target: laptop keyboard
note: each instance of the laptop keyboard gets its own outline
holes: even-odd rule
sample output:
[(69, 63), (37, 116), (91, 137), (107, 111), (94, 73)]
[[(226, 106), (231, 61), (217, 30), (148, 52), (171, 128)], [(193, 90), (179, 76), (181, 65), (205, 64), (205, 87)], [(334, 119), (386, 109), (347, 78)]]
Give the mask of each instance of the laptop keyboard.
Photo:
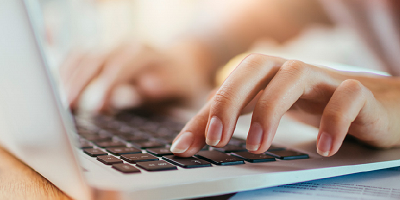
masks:
[(194, 156), (189, 158), (184, 158), (175, 156), (170, 152), (169, 148), (173, 140), (178, 133), (183, 128), (184, 124), (170, 120), (167, 118), (159, 116), (144, 117), (130, 113), (120, 113), (114, 117), (103, 115), (97, 115), (92, 117), (76, 116), (75, 121), (77, 132), (79, 136), (79, 142), (77, 146), (85, 153), (89, 156), (94, 157), (101, 163), (108, 165), (120, 172), (128, 174), (133, 173), (138, 173), (144, 170), (151, 172), (155, 171), (174, 170), (178, 169), (178, 167), (188, 169), (188, 168), (211, 167), (218, 165), (230, 165), (247, 164), (265, 162), (272, 162), (278, 160), (306, 159), (310, 157), (306, 154), (287, 149), (283, 147), (273, 146), (264, 154), (253, 154), (248, 152), (245, 147), (246, 141), (238, 138), (232, 138), (227, 146), (220, 148), (215, 148), (206, 146)]

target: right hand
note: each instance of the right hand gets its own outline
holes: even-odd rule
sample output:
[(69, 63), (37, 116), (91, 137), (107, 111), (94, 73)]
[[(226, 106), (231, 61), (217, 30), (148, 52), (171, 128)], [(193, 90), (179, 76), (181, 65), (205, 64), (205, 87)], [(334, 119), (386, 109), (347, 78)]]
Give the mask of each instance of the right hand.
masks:
[(170, 150), (178, 156), (187, 157), (192, 156), (202, 149), (205, 144), (219, 148), (227, 145), (233, 134), (239, 116), (247, 111), (253, 111), (252, 120), (247, 137), (246, 146), (250, 153), (264, 153), (270, 147), (282, 116), (288, 111), (296, 113), (298, 117), (312, 118), (308, 121), (318, 121), (319, 131), (317, 138), (317, 150), (320, 155), (328, 157), (336, 154), (347, 134), (370, 146), (383, 148), (400, 147), (400, 127), (399, 123), (400, 115), (400, 78), (338, 71), (324, 67), (315, 66), (298, 61), (258, 54), (251, 54), (242, 61), (228, 77), (209, 102), (184, 127), (174, 141)]
[(158, 103), (166, 100), (177, 99), (192, 100), (202, 96), (208, 92), (211, 87), (210, 78), (208, 74), (202, 70), (201, 62), (196, 61), (196, 55), (189, 55), (191, 51), (187, 49), (179, 48), (172, 48), (167, 51), (158, 50), (143, 44), (133, 43), (127, 43), (118, 47), (107, 53), (84, 53), (72, 52), (61, 67), (60, 72), (62, 82), (65, 87), (69, 104), (72, 109), (77, 109), (79, 100), (88, 85), (94, 82), (101, 87), (102, 95), (96, 95), (99, 104), (94, 106), (94, 111), (108, 111), (115, 109), (113, 99), (113, 94), (119, 86), (129, 86), (135, 97), (134, 106), (140, 106), (146, 104)]

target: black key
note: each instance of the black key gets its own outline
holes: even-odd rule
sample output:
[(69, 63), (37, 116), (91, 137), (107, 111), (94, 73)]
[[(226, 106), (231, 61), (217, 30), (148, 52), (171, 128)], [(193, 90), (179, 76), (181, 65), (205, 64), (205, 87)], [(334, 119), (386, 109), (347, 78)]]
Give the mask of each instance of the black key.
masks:
[(104, 148), (109, 147), (126, 147), (126, 144), (120, 141), (107, 141), (103, 142), (95, 142), (96, 145)]
[(160, 141), (166, 144), (172, 144), (172, 143), (175, 138), (173, 137), (169, 138), (159, 138)]
[(158, 129), (159, 125), (157, 122), (149, 122), (151, 121), (147, 122), (143, 124), (140, 125), (140, 128), (146, 131), (154, 132)]
[(112, 169), (113, 168), (123, 173), (140, 173), (141, 171), (133, 166), (125, 163), (119, 163), (121, 164), (116, 164), (112, 165)]
[(154, 155), (159, 156), (172, 155), (173, 153), (168, 149), (170, 148), (148, 148), (150, 149), (146, 149), (146, 151)]
[(246, 144), (246, 140), (241, 139), (232, 137), (230, 141), (229, 140), (229, 144), (237, 146), (242, 146)]
[(163, 160), (164, 159), (177, 165), (184, 168), (191, 168), (204, 167), (208, 167), (212, 164), (206, 161), (202, 160), (192, 157), (179, 157), (172, 155), (168, 155), (170, 156), (163, 156)]
[(154, 132), (154, 135), (157, 136), (162, 137), (167, 136), (171, 136), (176, 135), (176, 132), (165, 127), (161, 127), (157, 129), (158, 130)]
[(128, 154), (141, 153), (143, 152), (139, 149), (132, 147), (114, 147), (112, 148), (106, 148), (107, 151), (113, 154), (118, 156), (122, 154)]
[(301, 159), (305, 159), (309, 158), (308, 154), (306, 154), (289, 150), (285, 150), (283, 151), (275, 151), (271, 152), (267, 151), (266, 153), (279, 159), (286, 160)]
[(205, 145), (200, 151), (208, 151), (210, 146), (209, 145)]
[(90, 142), (80, 140), (78, 146), (78, 147), (83, 149), (87, 148), (91, 148), (94, 146), (89, 143)]
[(128, 162), (132, 163), (141, 162), (154, 161), (158, 160), (158, 158), (150, 154), (146, 153), (139, 153), (137, 154), (127, 154), (121, 155), (121, 158), (127, 161)]
[(77, 130), (79, 135), (96, 135), (96, 132), (92, 130), (82, 129), (83, 128), (78, 128), (78, 130)]
[(111, 131), (114, 130), (118, 130), (122, 125), (118, 122), (112, 119), (110, 121), (102, 122), (96, 122), (96, 125), (103, 129)]
[(229, 165), (244, 164), (244, 162), (242, 159), (232, 156), (226, 154), (218, 151), (200, 151), (196, 156), (202, 159), (204, 159), (214, 164), (219, 165)]
[(107, 165), (117, 164), (119, 163), (123, 163), (123, 161), (113, 156), (109, 155), (104, 155), (102, 156), (98, 156), (97, 159), (98, 160)]
[(229, 145), (227, 145), (224, 147), (218, 148), (214, 148), (215, 150), (226, 153), (236, 152), (240, 152), (247, 151), (247, 149), (241, 146), (237, 146), (228, 144)]
[(96, 142), (111, 141), (112, 139), (112, 137), (104, 135), (92, 134), (88, 135), (81, 135), (81, 136), (90, 141)]
[(156, 161), (142, 162), (137, 163), (137, 166), (142, 168), (148, 171), (155, 171), (172, 170), (177, 170), (177, 167), (167, 162), (162, 160), (160, 160)]
[(146, 142), (141, 142), (131, 143), (135, 146), (139, 148), (145, 149), (146, 148), (150, 148), (165, 147), (165, 144), (161, 142), (157, 141), (144, 141)]
[(124, 140), (131, 142), (141, 142), (148, 141), (150, 137), (147, 135), (126, 135), (122, 136), (118, 136)]
[(104, 155), (106, 155), (108, 154), (100, 149), (96, 149), (90, 148), (92, 149), (84, 149), (84, 152), (90, 156), (93, 157)]
[(281, 147), (273, 145), (271, 145), (268, 150), (269, 151), (282, 151), (287, 149), (285, 147)]
[(272, 156), (264, 154), (255, 154), (248, 152), (235, 152), (237, 153), (232, 153), (232, 155), (236, 156), (245, 160), (249, 162), (255, 163), (262, 162), (275, 161), (275, 158)]

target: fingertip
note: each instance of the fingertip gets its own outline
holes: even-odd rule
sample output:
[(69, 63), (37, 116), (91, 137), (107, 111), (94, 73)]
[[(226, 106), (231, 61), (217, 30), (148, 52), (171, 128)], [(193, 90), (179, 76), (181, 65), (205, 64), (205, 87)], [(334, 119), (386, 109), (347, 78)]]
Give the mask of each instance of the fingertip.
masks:
[(174, 153), (180, 154), (185, 152), (189, 149), (193, 142), (194, 138), (194, 136), (192, 132), (185, 132), (179, 136), (173, 143), (170, 149), (171, 152)]
[(333, 140), (331, 135), (326, 132), (321, 132), (321, 134), (319, 134), (319, 138), (317, 142), (317, 153), (321, 155), (322, 156), (327, 157), (331, 155), (332, 150), (332, 144)]
[(250, 151), (256, 151), (260, 148), (262, 139), (263, 137), (263, 130), (260, 123), (256, 122), (253, 122), (250, 127), (248, 134), (248, 136), (246, 142), (246, 148)]
[(214, 116), (210, 119), (206, 136), (206, 143), (211, 146), (215, 146), (218, 145), (221, 140), (223, 132), (223, 124), (221, 120), (216, 116)]

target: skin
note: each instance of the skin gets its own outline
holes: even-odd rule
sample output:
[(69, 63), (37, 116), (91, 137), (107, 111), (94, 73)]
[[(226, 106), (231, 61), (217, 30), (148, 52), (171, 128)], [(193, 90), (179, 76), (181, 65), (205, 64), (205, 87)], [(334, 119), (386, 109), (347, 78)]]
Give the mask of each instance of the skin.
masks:
[[(270, 145), (282, 115), (288, 112), (320, 128), (317, 140), (317, 149), (322, 156), (333, 156), (337, 151), (347, 133), (370, 145), (377, 147), (392, 147), (400, 145), (399, 127), (394, 120), (399, 118), (400, 109), (398, 103), (400, 90), (398, 78), (339, 72), (326, 68), (317, 67), (296, 61), (256, 54), (250, 54), (228, 77), (212, 98), (186, 126), (177, 137), (171, 147), (171, 151), (180, 156), (190, 156), (195, 154), (207, 143), (212, 146), (221, 147), (227, 144), (232, 135), (238, 116), (242, 113), (253, 111), (253, 118), (247, 141), (247, 147), (251, 153), (264, 153)], [(181, 98), (191, 102), (204, 96), (212, 86), (216, 70), (234, 56), (247, 50), (256, 40), (267, 36), (282, 43), (298, 34), (303, 28), (316, 23), (332, 26), (329, 19), (315, 0), (288, 0), (270, 1), (264, 0), (242, 1), (222, 0), (217, 2), (205, 2), (210, 4), (193, 27), (182, 37), (165, 47), (158, 49), (136, 42), (128, 42), (108, 52), (72, 53), (61, 69), (61, 77), (66, 89), (71, 108), (77, 109), (79, 99), (90, 83), (99, 83), (104, 91), (95, 110), (101, 112), (113, 110), (112, 96), (119, 86), (128, 85), (136, 92), (139, 99), (136, 106), (142, 106), (147, 103), (156, 104), (172, 98)]]
[(60, 74), (62, 82), (66, 89), (69, 103), (72, 109), (78, 109), (81, 96), (91, 83), (95, 83), (101, 87), (103, 92), (100, 96), (98, 105), (93, 106), (95, 112), (107, 112), (116, 109), (112, 102), (113, 94), (119, 86), (129, 86), (137, 98), (134, 106), (141, 106), (146, 103), (155, 104), (175, 98), (179, 98), (191, 102), (204, 98), (212, 87), (216, 71), (233, 57), (249, 49), (252, 44), (259, 39), (267, 36), (281, 42), (285, 41), (296, 35), (307, 25), (315, 23), (330, 24), (329, 20), (315, 0), (299, 0), (294, 2), (290, 0), (273, 1), (269, 0), (255, 0), (251, 1), (233, 0), (222, 0), (217, 2), (213, 1), (204, 1), (204, 8), (195, 23), (179, 39), (171, 41), (169, 45), (161, 48), (155, 48), (137, 41), (128, 41), (111, 50), (94, 49), (88, 52), (72, 51), (61, 67)]
[[(172, 99), (183, 99), (191, 103), (201, 96), (205, 96), (212, 87), (210, 79), (210, 72), (198, 66), (207, 63), (206, 59), (202, 59), (205, 55), (197, 46), (187, 42), (177, 45), (168, 49), (168, 51), (162, 51), (143, 44), (135, 42), (123, 44), (110, 52), (94, 53), (72, 53), (61, 68), (61, 79), (66, 89), (70, 106), (73, 110), (78, 109), (80, 97), (87, 88), (89, 84), (94, 83), (101, 86), (102, 94), (99, 102), (94, 109), (97, 112), (109, 112), (115, 109), (112, 101), (114, 92), (121, 86), (128, 86), (136, 97), (136, 106), (145, 106), (145, 104), (153, 104), (158, 103)], [(187, 56), (183, 58), (176, 59), (181, 52), (186, 52)], [(196, 76), (188, 76), (185, 74), (196, 74)], [(204, 62), (196, 62), (200, 59)]]
[(318, 67), (294, 60), (290, 60), (258, 54), (250, 54), (235, 69), (216, 92), (214, 96), (201, 110), (198, 114), (189, 121), (174, 141), (171, 149), (176, 155), (185, 157), (195, 155), (206, 143), (212, 146), (223, 147), (228, 143), (233, 133), (238, 117), (244, 110), (253, 111), (252, 120), (247, 139), (247, 149), (253, 153), (263, 153), (269, 148), (277, 129), (281, 117), (288, 111), (300, 113), (307, 113), (315, 121), (319, 121), (319, 131), (317, 139), (317, 145), (318, 153), (324, 156), (332, 156), (338, 151), (346, 135), (350, 134), (364, 143), (377, 147), (391, 147), (400, 146), (400, 127), (397, 121), (400, 109), (398, 102), (400, 98), (400, 78), (340, 72), (326, 68)]

